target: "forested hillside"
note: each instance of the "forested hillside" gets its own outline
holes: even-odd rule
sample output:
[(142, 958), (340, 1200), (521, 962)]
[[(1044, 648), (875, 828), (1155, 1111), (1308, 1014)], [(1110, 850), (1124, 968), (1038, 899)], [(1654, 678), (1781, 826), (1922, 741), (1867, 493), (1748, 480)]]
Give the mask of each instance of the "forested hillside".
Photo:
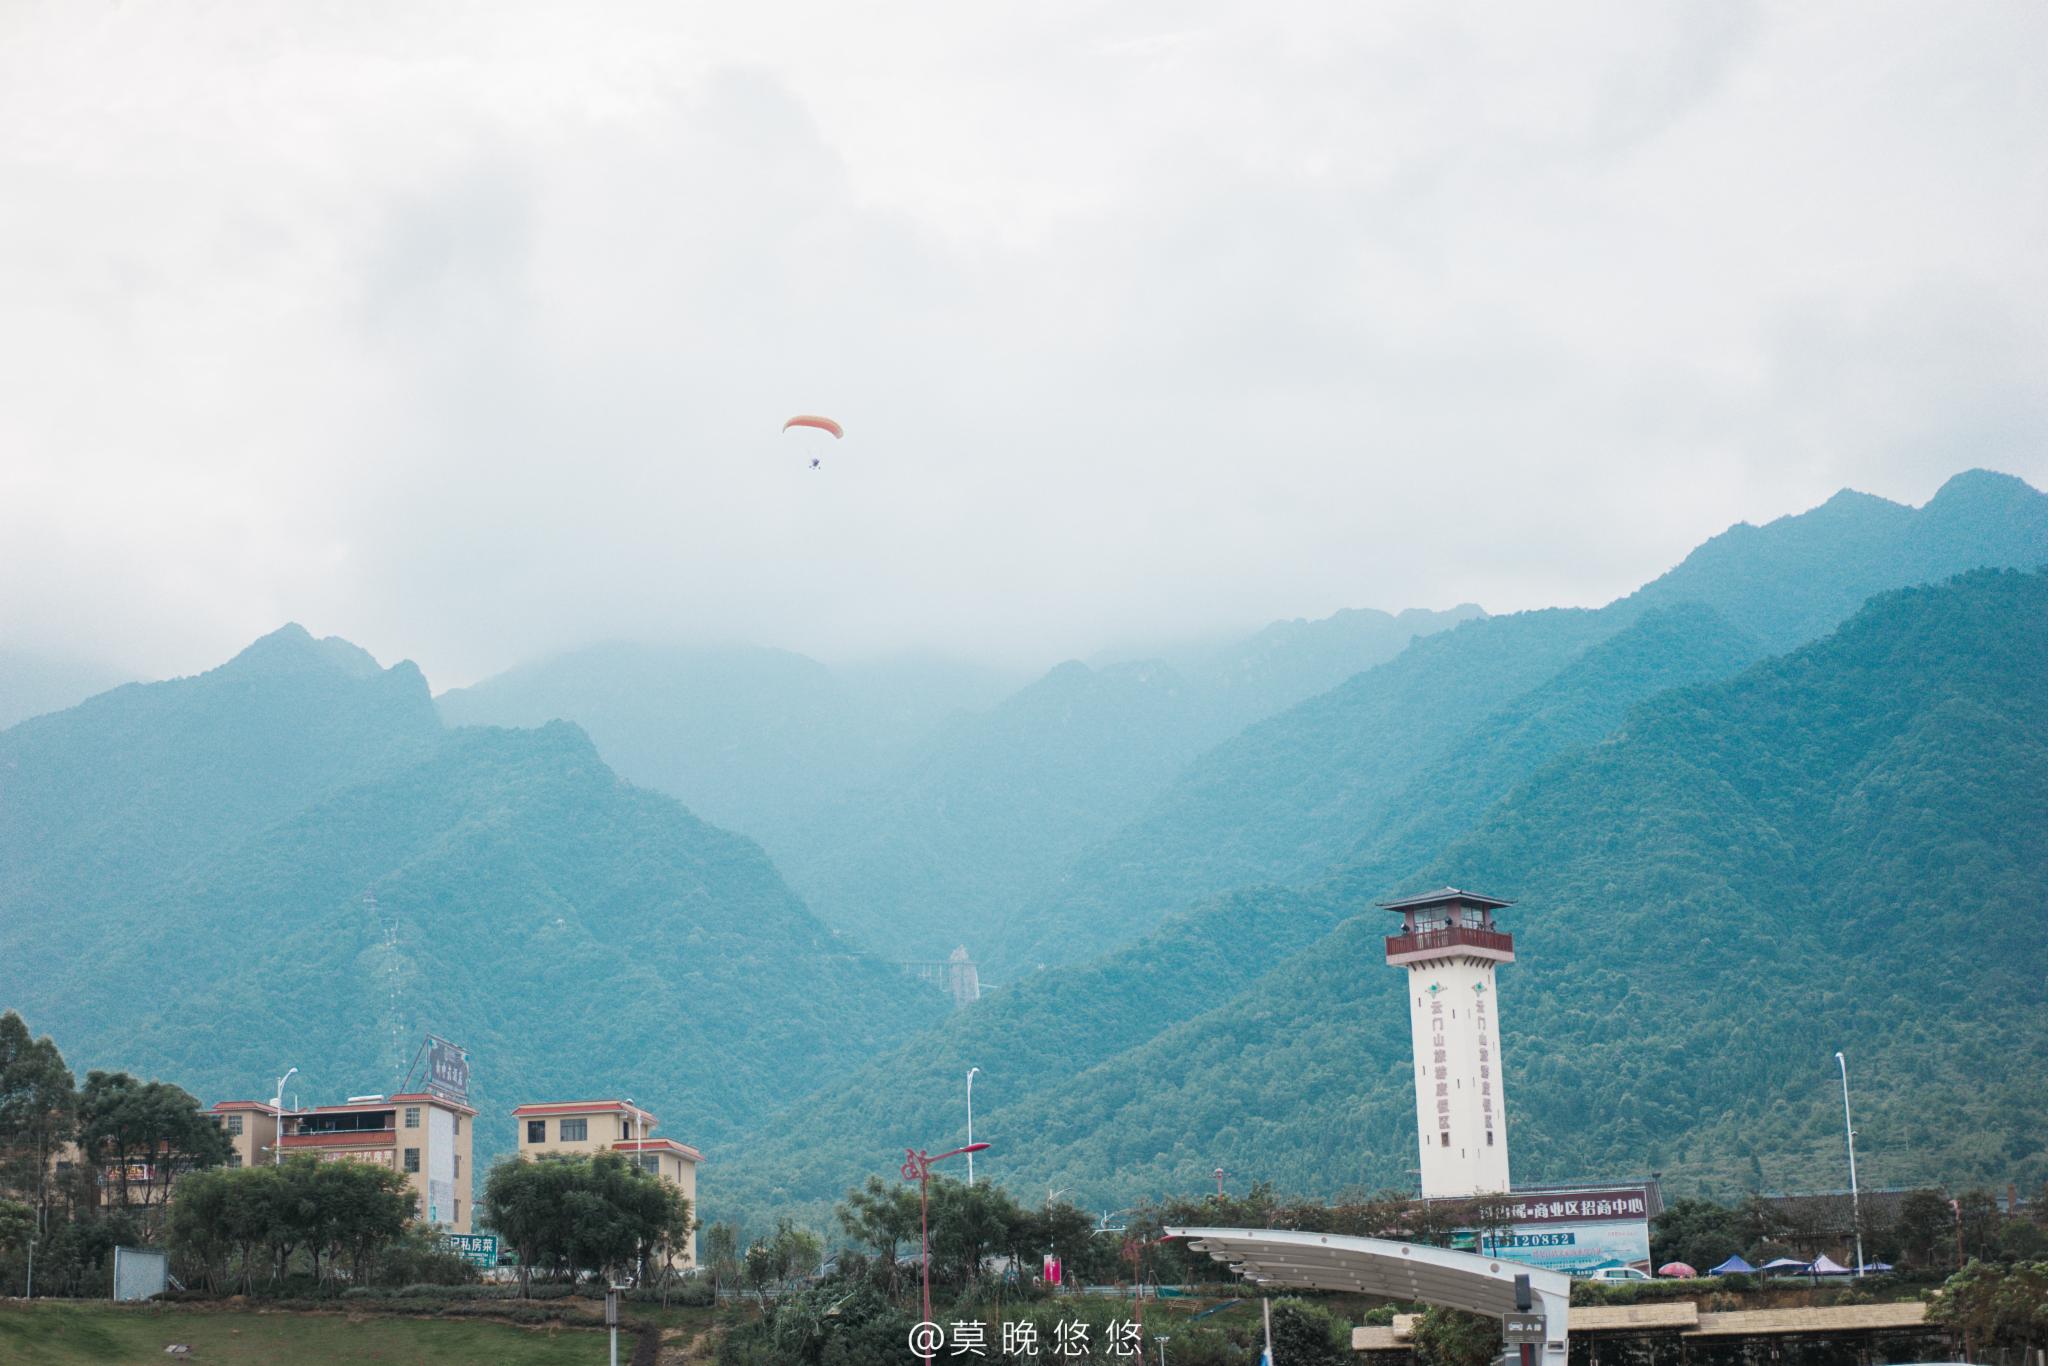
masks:
[(935, 660), (900, 660), (872, 665), (832, 667), (788, 650), (746, 647), (692, 647), (613, 641), (524, 665), (437, 699), (443, 716), (452, 725), (538, 726), (557, 719), (572, 721), (589, 733), (606, 762), (628, 780), (674, 796), (708, 820), (773, 845), (804, 829), (817, 808), (910, 757), (943, 726), (998, 701), (1015, 683), (1007, 673)]
[(58, 1038), (76, 1063), (146, 1069), (212, 1098), (253, 1095), (294, 1062), (308, 1101), (392, 1088), (423, 1031), (439, 1031), (472, 1049), (482, 1154), (510, 1145), (508, 1108), (524, 1099), (628, 1093), (664, 1116), (677, 1136), (715, 1145), (758, 1114), (944, 1013), (940, 994), (847, 947), (807, 913), (753, 842), (702, 823), (672, 799), (628, 786), (609, 771), (577, 728), (442, 730), (416, 669), (383, 669), (341, 641), (316, 642), (294, 628), (265, 639), (231, 664), (199, 678), (130, 689), (1, 735), (9, 877), (0, 894), (0, 999)]
[[(1848, 616), (1869, 594), (1984, 566), (2034, 567), (2048, 560), (2048, 497), (2009, 476), (1975, 470), (1955, 477), (1921, 510), (1846, 492), (1814, 511), (1715, 537), (1662, 579), (1598, 611), (1551, 610), (1488, 618), (1419, 642), (1399, 657), (1226, 741), (1190, 765), (1140, 817), (1075, 860), (1050, 900), (1013, 922), (1013, 931), (986, 956), (1000, 974), (1077, 959), (1136, 938), (1161, 917), (1225, 888), (1267, 881), (1299, 883), (1325, 874), (1383, 841), (1424, 793), (1413, 786), (1460, 753), (1493, 756), (1483, 776), (1495, 785), (1528, 775), (1494, 739), (1501, 712), (1655, 608), (1695, 602), (1714, 609), (1734, 632), (1775, 650), (1812, 638)], [(1614, 686), (1571, 689), (1592, 712), (1583, 722), (1555, 714), (1544, 724), (1557, 735), (1597, 733), (1625, 705), (1672, 681), (1659, 666), (1600, 676)], [(1518, 751), (1538, 762), (1550, 751), (1537, 743)], [(1739, 648), (1722, 658), (1732, 666), (1747, 657)]]
[(936, 958), (964, 942), (977, 952), (1044, 892), (1070, 858), (1139, 813), (1192, 757), (1246, 725), (1401, 652), (1411, 641), (1484, 614), (1469, 604), (1443, 612), (1347, 610), (1322, 619), (1277, 622), (1248, 637), (1166, 651), (1172, 659), (1112, 656), (1090, 664), (1069, 661), (998, 701), (996, 675), (929, 662), (837, 668), (775, 650), (690, 650), (623, 644), (592, 647), (442, 695), (442, 713), (453, 722), (534, 725), (559, 717), (585, 726), (609, 763), (630, 779), (679, 797), (708, 819), (758, 838), (820, 918), (895, 958)]
[[(1990, 571), (1878, 598), (1833, 636), (1720, 683), (1674, 689), (1637, 706), (1613, 735), (1565, 755), (1495, 803), (1467, 837), (1397, 878), (1347, 873), (1304, 893), (1243, 892), (1227, 950), (1268, 970), (1236, 990), (1162, 964), (1144, 988), (1176, 1020), (1133, 1048), (1101, 1061), (1058, 1009), (1027, 1010), (969, 1051), (950, 1052), (975, 1011), (918, 1050), (980, 1066), (976, 1137), (995, 1144), (981, 1170), (1026, 1189), (1071, 1186), (1084, 1203), (1125, 1203), (1143, 1193), (1199, 1192), (1214, 1167), (1294, 1191), (1407, 1184), (1414, 1151), (1408, 1033), (1398, 976), (1381, 962), (1389, 919), (1373, 900), (1446, 881), (1518, 900), (1504, 916), (1520, 957), (1500, 978), (1509, 1131), (1518, 1182), (1663, 1172), (1682, 1188), (1833, 1187), (1842, 1180), (1833, 1051), (1847, 1050), (1857, 1074), (1865, 1182), (2041, 1180), (2048, 1078), (2023, 1060), (2048, 1055), (2048, 939), (2041, 935), (2039, 885), (2048, 864), (2048, 575)], [(955, 1137), (840, 1108), (829, 1127), (876, 1150)], [(1318, 916), (1351, 917), (1305, 949), (1272, 932)], [(1072, 1046), (1070, 1074), (1049, 1078), (1036, 1057)], [(1003, 1038), (1031, 1039), (1031, 1054), (1015, 1064)], [(1005, 1004), (1039, 1000), (1028, 981)], [(1013, 1067), (1030, 1082), (999, 1090)]]

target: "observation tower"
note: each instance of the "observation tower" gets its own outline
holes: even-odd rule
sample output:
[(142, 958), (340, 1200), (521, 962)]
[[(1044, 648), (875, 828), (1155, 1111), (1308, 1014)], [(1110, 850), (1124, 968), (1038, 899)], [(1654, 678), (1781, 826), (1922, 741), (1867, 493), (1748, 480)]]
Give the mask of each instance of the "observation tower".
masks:
[(1402, 916), (1401, 931), (1386, 939), (1386, 963), (1406, 970), (1414, 1053), (1421, 1188), (1424, 1198), (1456, 1198), (1510, 1190), (1495, 978), (1496, 965), (1515, 961), (1512, 937), (1494, 926), (1493, 912), (1514, 903), (1449, 888), (1380, 905)]

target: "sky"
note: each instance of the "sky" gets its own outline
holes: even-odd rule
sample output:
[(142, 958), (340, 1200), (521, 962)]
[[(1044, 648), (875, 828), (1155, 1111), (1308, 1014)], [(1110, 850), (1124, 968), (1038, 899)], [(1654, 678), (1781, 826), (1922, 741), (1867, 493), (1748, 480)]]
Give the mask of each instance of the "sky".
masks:
[[(1629, 591), (1726, 526), (1803, 511), (1845, 485), (1917, 505), (1958, 469), (1988, 465), (2048, 485), (2048, 7), (2030, 3), (1415, 5), (1383, 3), (682, 4), (5, 2), (0, 4), (0, 645), (166, 675), (204, 669), (287, 619), (421, 665), (439, 689), (593, 639), (748, 640), (840, 659), (914, 650), (1033, 666), (1138, 639), (1205, 634), (1349, 607), (1593, 605)], [(805, 411), (842, 420), (844, 441), (779, 427)]]

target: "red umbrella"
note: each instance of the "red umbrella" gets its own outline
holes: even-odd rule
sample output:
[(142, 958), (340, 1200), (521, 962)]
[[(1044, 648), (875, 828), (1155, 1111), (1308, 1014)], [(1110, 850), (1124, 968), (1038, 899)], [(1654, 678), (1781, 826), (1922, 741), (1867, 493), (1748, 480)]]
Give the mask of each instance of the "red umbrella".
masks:
[(1657, 1273), (1659, 1277), (1668, 1278), (1687, 1279), (1697, 1277), (1698, 1273), (1691, 1265), (1681, 1262), (1670, 1262), (1659, 1268)]

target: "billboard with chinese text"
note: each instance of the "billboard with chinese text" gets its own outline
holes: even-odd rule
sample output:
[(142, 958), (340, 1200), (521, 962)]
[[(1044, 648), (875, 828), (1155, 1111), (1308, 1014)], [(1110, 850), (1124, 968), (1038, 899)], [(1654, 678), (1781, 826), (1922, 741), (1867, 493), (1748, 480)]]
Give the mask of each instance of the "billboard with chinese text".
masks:
[(469, 1078), (469, 1066), (465, 1052), (455, 1045), (437, 1037), (429, 1038), (427, 1053), (426, 1090), (463, 1104), (467, 1104), (467, 1085)]
[(1582, 1276), (1603, 1267), (1626, 1266), (1649, 1271), (1649, 1219), (1661, 1205), (1651, 1187), (1635, 1186), (1579, 1187), (1511, 1192), (1495, 1207), (1501, 1226), (1481, 1232), (1478, 1242), (1488, 1256)]

